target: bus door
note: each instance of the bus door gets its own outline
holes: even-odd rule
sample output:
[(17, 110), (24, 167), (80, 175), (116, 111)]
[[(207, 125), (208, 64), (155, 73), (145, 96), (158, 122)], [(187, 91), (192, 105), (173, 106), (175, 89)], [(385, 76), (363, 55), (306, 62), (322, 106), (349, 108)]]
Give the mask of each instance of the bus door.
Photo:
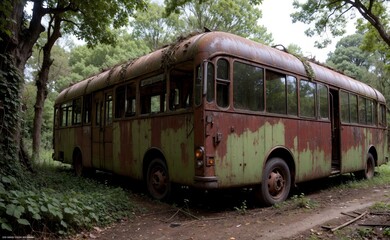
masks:
[(111, 89), (110, 91), (99, 92), (94, 94), (93, 120), (92, 139), (92, 165), (94, 168), (98, 168), (106, 170), (112, 170), (112, 112), (113, 114), (112, 107), (113, 103), (112, 102), (113, 98)]
[(104, 96), (103, 92), (98, 92), (94, 94), (93, 98), (92, 121), (93, 119), (92, 128), (92, 166), (95, 168), (99, 168), (103, 167), (104, 155), (104, 149), (102, 145), (103, 141), (103, 127), (102, 114), (103, 110)]
[(341, 157), (340, 150), (341, 152), (340, 130), (341, 132), (340, 125), (340, 112), (339, 105), (340, 107), (339, 99), (339, 95), (338, 90), (334, 89), (330, 89), (329, 95), (330, 101), (330, 106), (331, 124), (331, 128), (332, 134), (331, 132), (332, 140), (332, 173), (339, 173), (341, 168)]

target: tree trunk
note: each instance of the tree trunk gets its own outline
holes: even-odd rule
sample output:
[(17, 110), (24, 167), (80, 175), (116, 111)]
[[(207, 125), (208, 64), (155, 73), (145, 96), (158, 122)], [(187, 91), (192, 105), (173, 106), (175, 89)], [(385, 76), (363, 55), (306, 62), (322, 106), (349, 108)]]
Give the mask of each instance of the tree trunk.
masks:
[[(27, 0), (14, 0), (12, 3), (12, 10), (10, 16), (0, 16), (9, 19), (7, 29), (11, 31), (9, 35), (4, 32), (1, 32), (1, 45), (5, 46), (1, 50), (1, 54), (7, 57), (0, 59), (0, 68), (7, 73), (9, 65), (5, 62), (9, 60), (12, 61), (12, 65), (17, 68), (20, 76), (23, 76), (25, 65), (29, 57), (31, 56), (33, 47), (39, 37), (40, 33), (45, 30), (41, 23), (42, 18), (45, 13), (43, 7), (43, 0), (34, 0), (33, 13), (28, 29), (24, 27), (24, 15), (23, 11)], [(15, 116), (22, 110), (21, 101), (13, 101), (18, 104), (15, 104), (8, 106), (7, 111), (4, 111), (4, 119), (15, 119), (12, 123), (8, 123), (6, 128), (1, 130), (1, 134), (7, 134), (13, 137), (11, 143), (9, 138), (2, 137), (1, 140), (2, 154), (5, 154), (4, 158), (12, 161), (19, 158), (22, 164), (26, 165), (28, 168), (30, 165), (29, 160), (24, 150), (21, 132), (22, 131), (21, 126), (20, 116)], [(3, 83), (1, 84), (9, 88), (13, 88), (16, 92), (11, 96), (7, 96), (7, 94), (0, 94), (0, 102), (6, 103), (7, 98), (11, 97), (13, 100), (21, 98), (21, 90), (24, 82), (23, 78), (7, 75), (7, 77), (2, 78)], [(6, 150), (9, 149), (15, 149), (16, 150)]]
[(39, 160), (40, 147), (41, 137), (41, 131), (42, 127), (43, 117), (44, 104), (48, 94), (48, 85), (50, 68), (53, 62), (51, 58), (51, 51), (54, 44), (61, 35), (60, 30), (61, 20), (60, 15), (56, 15), (54, 18), (49, 21), (48, 38), (47, 42), (43, 48), (43, 59), (42, 63), (41, 68), (38, 74), (38, 78), (36, 81), (37, 91), (36, 102), (34, 106), (34, 112), (35, 110), (33, 125), (33, 160)]
[(52, 62), (50, 58), (50, 53), (48, 54), (44, 54), (43, 62), (42, 65), (42, 69), (39, 71), (38, 78), (36, 81), (37, 90), (36, 101), (34, 108), (33, 131), (32, 138), (33, 161), (39, 160), (40, 147), (41, 137), (41, 131), (43, 119), (43, 115), (44, 103), (47, 97), (48, 91), (47, 87), (48, 77), (50, 66)]

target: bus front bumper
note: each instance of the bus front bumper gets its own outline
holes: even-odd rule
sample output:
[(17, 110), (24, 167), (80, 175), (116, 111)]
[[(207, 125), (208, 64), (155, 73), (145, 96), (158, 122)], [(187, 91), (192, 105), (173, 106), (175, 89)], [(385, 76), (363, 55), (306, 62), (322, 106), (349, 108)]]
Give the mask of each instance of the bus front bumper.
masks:
[(199, 176), (195, 176), (194, 179), (194, 187), (202, 189), (214, 189), (218, 188), (218, 178), (214, 176), (209, 177)]

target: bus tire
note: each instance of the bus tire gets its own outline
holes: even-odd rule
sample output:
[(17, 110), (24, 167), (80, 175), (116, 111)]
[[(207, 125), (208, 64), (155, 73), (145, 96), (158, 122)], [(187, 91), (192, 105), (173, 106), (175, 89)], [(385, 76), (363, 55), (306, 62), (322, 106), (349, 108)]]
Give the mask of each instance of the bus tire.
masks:
[(364, 170), (363, 170), (356, 172), (355, 173), (355, 177), (357, 177), (359, 179), (371, 179), (374, 177), (375, 169), (375, 163), (373, 155), (370, 153), (368, 153), (367, 159), (366, 161)]
[(76, 150), (73, 155), (73, 160), (72, 164), (74, 172), (74, 173), (77, 177), (81, 177), (83, 174), (84, 168), (82, 162), (82, 155), (80, 151)]
[(156, 159), (152, 160), (148, 166), (147, 173), (146, 183), (149, 194), (154, 198), (158, 200), (165, 200), (169, 198), (171, 191), (171, 184), (170, 182), (168, 170), (166, 165), (164, 161), (159, 158), (154, 158)]
[(290, 190), (291, 186), (291, 175), (289, 167), (283, 159), (275, 157), (269, 160), (266, 164), (263, 173), (262, 182), (259, 188), (256, 193), (258, 198), (260, 202), (267, 206), (270, 206), (283, 201), (286, 200), (289, 195)]

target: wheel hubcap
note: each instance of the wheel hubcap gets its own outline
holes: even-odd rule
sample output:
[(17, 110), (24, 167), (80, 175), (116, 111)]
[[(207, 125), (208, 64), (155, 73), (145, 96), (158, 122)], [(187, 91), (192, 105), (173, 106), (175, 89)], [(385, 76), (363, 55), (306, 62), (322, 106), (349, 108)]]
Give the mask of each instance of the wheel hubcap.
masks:
[(279, 171), (274, 171), (270, 173), (268, 180), (268, 189), (270, 194), (275, 197), (278, 197), (283, 191), (285, 183), (285, 181), (282, 174), (279, 173)]
[(153, 188), (157, 193), (162, 194), (163, 194), (166, 188), (166, 176), (164, 172), (160, 169), (156, 169), (153, 173), (152, 176), (151, 183), (153, 187)]

